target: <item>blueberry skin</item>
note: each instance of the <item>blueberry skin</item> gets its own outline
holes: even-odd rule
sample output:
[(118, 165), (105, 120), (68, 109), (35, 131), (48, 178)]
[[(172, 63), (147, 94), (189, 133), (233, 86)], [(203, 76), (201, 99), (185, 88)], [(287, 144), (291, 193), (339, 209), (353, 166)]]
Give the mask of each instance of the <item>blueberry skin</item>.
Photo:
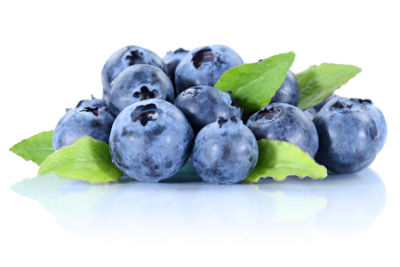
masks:
[(316, 105), (312, 107), (316, 112), (319, 112), (323, 107), (323, 106), (333, 99), (339, 97), (338, 95), (334, 94), (331, 95), (327, 98)]
[(314, 157), (318, 149), (318, 134), (315, 126), (310, 118), (299, 108), (285, 103), (274, 103), (268, 105), (251, 116), (247, 122), (247, 125), (254, 134), (257, 140), (264, 139), (274, 139), (289, 142), (297, 146), (307, 153), (312, 157)]
[(160, 69), (152, 65), (140, 64), (136, 64), (125, 69), (111, 84), (111, 88), (109, 96), (106, 100), (110, 110), (115, 117), (126, 107), (139, 101), (154, 98), (162, 99), (170, 101), (174, 101), (174, 88), (168, 76)]
[(80, 138), (85, 136), (89, 136), (95, 139), (108, 143), (110, 133), (114, 118), (109, 112), (103, 101), (96, 99), (90, 100), (83, 100), (79, 102), (76, 108), (72, 109), (68, 109), (66, 114), (61, 119), (58, 123), (54, 131), (53, 138), (53, 147), (55, 151), (64, 146), (70, 145)]
[(92, 99), (87, 100), (89, 99), (82, 100), (78, 102), (75, 108), (88, 108), (88, 107), (92, 108), (96, 108), (107, 107), (107, 106), (106, 102), (102, 99), (97, 99), (92, 96)]
[(103, 93), (103, 97), (106, 101), (109, 96), (110, 86), (112, 81), (125, 69), (130, 66), (137, 64), (147, 64), (155, 66), (160, 68), (166, 73), (168, 73), (168, 70), (163, 61), (156, 53), (147, 49), (137, 46), (125, 46), (112, 54), (103, 67), (101, 75), (102, 77)]
[(124, 109), (118, 116), (113, 125), (110, 136), (110, 149), (112, 158), (116, 165), (127, 175), (137, 180), (142, 181), (154, 182), (169, 178), (175, 174), (183, 165), (190, 155), (194, 133), (189, 123), (181, 111), (169, 102), (159, 99), (149, 99), (132, 104)]
[(379, 108), (375, 106), (371, 100), (367, 99), (363, 99), (351, 98), (350, 100), (354, 102), (352, 103), (357, 103), (367, 110), (370, 116), (374, 121), (376, 125), (378, 133), (379, 144), (378, 151), (380, 151), (383, 147), (386, 141), (387, 133), (387, 126), (386, 121), (383, 114)]
[(285, 103), (297, 106), (300, 96), (300, 88), (298, 84), (297, 80), (293, 72), (289, 70), (287, 73), (286, 77), (280, 88), (277, 90), (270, 103)]
[(179, 48), (178, 50), (172, 51), (167, 52), (165, 56), (162, 58), (165, 64), (168, 71), (168, 74), (172, 81), (174, 81), (174, 76), (176, 68), (179, 63), (183, 58), (189, 51), (182, 48)]
[(258, 147), (256, 139), (251, 131), (244, 125), (240, 119), (233, 117), (228, 120), (221, 118), (217, 121), (207, 125), (199, 132), (195, 140), (192, 156), (193, 165), (198, 175), (206, 182), (223, 184), (232, 183), (236, 183), (246, 178), (254, 168), (258, 159)]
[(314, 119), (314, 118), (318, 112), (322, 109), (323, 106), (333, 99), (339, 97), (335, 94), (333, 94), (327, 98), (316, 105), (312, 107), (305, 110), (306, 114), (312, 119)]
[(175, 100), (175, 105), (183, 112), (195, 131), (198, 132), (207, 124), (217, 121), (219, 117), (228, 118), (235, 116), (241, 118), (241, 111), (238, 107), (231, 106), (231, 99), (229, 94), (221, 91), (213, 87), (207, 86), (196, 86), (187, 89), (180, 93)]
[(369, 166), (375, 158), (379, 150), (379, 143), (378, 128), (368, 110), (365, 106), (346, 98), (338, 97), (328, 102), (317, 114), (314, 121), (318, 131), (320, 143), (318, 152), (316, 156), (316, 160), (327, 167), (331, 172), (340, 173), (351, 173), (359, 171)]
[(204, 46), (195, 49), (185, 55), (176, 68), (175, 75), (175, 83), (178, 94), (179, 93), (188, 88), (198, 85), (203, 85), (214, 86), (215, 84), (224, 72), (236, 66), (243, 64), (243, 60), (235, 51), (228, 47), (223, 45), (213, 45), (211, 46)]

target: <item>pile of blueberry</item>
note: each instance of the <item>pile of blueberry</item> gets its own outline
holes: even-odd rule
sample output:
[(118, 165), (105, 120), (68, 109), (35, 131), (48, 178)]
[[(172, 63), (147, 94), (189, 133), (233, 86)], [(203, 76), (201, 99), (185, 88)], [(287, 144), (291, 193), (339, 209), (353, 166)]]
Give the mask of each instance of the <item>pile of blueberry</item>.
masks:
[(229, 47), (221, 45), (214, 45), (199, 48), (189, 51), (182, 49), (167, 53), (162, 59), (153, 52), (138, 46), (127, 46), (115, 52), (106, 62), (102, 71), (103, 99), (81, 100), (75, 108), (69, 109), (59, 122), (53, 134), (53, 146), (55, 150), (71, 144), (78, 139), (86, 135), (109, 144), (112, 158), (117, 167), (127, 175), (139, 181), (158, 181), (169, 178), (179, 171), (186, 161), (190, 158), (197, 173), (205, 181), (215, 183), (236, 183), (246, 178), (255, 167), (259, 154), (257, 140), (266, 139), (274, 139), (290, 142), (303, 150), (333, 173), (347, 173), (356, 172), (370, 165), (384, 144), (387, 132), (385, 120), (380, 110), (369, 100), (349, 99), (333, 95), (319, 104), (305, 111), (297, 107), (300, 95), (300, 90), (295, 75), (289, 70), (282, 85), (277, 91), (270, 104), (253, 114), (243, 114), (229, 94), (213, 87), (224, 72), (243, 63), (241, 57)]

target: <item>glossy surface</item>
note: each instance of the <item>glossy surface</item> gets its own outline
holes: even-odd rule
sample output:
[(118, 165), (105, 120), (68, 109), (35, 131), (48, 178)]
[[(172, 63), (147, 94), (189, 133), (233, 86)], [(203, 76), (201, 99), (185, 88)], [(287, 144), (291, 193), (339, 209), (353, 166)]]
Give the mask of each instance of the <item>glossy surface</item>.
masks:
[[(382, 211), (386, 203), (386, 188), (378, 174), (370, 169), (355, 175), (336, 175), (320, 181), (289, 179), (279, 184), (268, 179), (258, 184), (218, 185), (207, 184), (199, 182), (178, 183), (140, 183), (130, 180), (125, 180), (118, 184), (95, 186), (82, 182), (65, 180), (52, 175), (24, 180), (13, 185), (12, 189), (19, 195), (28, 197), (30, 201), (37, 201), (47, 212), (56, 217), (60, 226), (66, 230), (88, 236), (95, 235), (109, 229), (102, 234), (112, 237), (141, 238), (160, 236), (181, 237), (187, 234), (191, 237), (213, 234), (222, 237), (249, 235), (253, 238), (262, 239), (269, 236), (278, 241), (281, 234), (282, 241), (292, 236), (303, 237), (319, 233), (315, 238), (339, 239), (359, 235), (368, 230)], [(345, 218), (354, 211), (351, 224)], [(163, 228), (157, 223), (163, 221)], [(91, 221), (99, 222), (92, 226)]]
[[(400, 267), (398, 242), (400, 238), (400, 184), (398, 162), (400, 139), (398, 74), (400, 61), (399, 14), (398, 1), (358, 1), (338, 0), (334, 2), (318, 1), (201, 1), (115, 1), (111, 2), (69, 1), (1, 1), (2, 36), (1, 63), (3, 102), (0, 106), (3, 131), (0, 140), (1, 175), (0, 184), (0, 245), (1, 249), (0, 266), (9, 267), (33, 266), (48, 267), (124, 267), (226, 267)], [(371, 98), (385, 115), (388, 127), (387, 143), (369, 168), (359, 173), (330, 177), (326, 180), (317, 181), (292, 179), (281, 183), (269, 181), (258, 185), (244, 184), (222, 186), (200, 183), (127, 183), (104, 185), (76, 183), (53, 177), (31, 184), (23, 183), (18, 192), (14, 185), (37, 175), (38, 166), (14, 155), (8, 150), (12, 145), (31, 135), (54, 128), (67, 107), (90, 95), (101, 96), (101, 83), (99, 77), (102, 65), (112, 51), (127, 43), (134, 43), (151, 49), (161, 55), (175, 47), (189, 48), (217, 42), (232, 46), (246, 62), (288, 51), (296, 51), (296, 58), (292, 70), (297, 74), (312, 65), (324, 62), (352, 64), (363, 68), (362, 73), (338, 90), (339, 96)]]
[[(15, 225), (2, 230), (2, 237), (11, 241), (16, 234), (22, 235), (25, 241), (21, 244), (16, 241), (7, 243), (9, 248), (27, 249), (29, 255), (37, 253), (44, 248), (51, 253), (45, 262), (65, 254), (59, 249), (70, 247), (69, 251), (75, 255), (84, 255), (89, 247), (100, 254), (89, 262), (116, 262), (115, 253), (124, 253), (116, 260), (127, 261), (133, 247), (139, 255), (135, 259), (139, 261), (161, 264), (169, 254), (162, 251), (168, 245), (168, 251), (190, 246), (181, 257), (190, 261), (197, 253), (190, 248), (202, 249), (211, 254), (220, 244), (239, 253), (244, 245), (261, 256), (266, 248), (275, 252), (272, 259), (282, 262), (289, 250), (306, 252), (314, 245), (313, 252), (328, 257), (334, 248), (342, 253), (355, 246), (380, 252), (380, 244), (363, 244), (366, 238), (373, 238), (377, 241), (394, 234), (386, 229), (394, 215), (389, 209), (393, 199), (390, 189), (376, 172), (369, 169), (360, 173), (348, 175), (336, 175), (320, 181), (289, 179), (280, 183), (266, 180), (258, 184), (215, 185), (196, 182), (182, 183), (140, 183), (125, 179), (121, 183), (106, 185), (92, 185), (76, 181), (65, 180), (52, 175), (15, 182), (11, 188), (1, 187), (0, 192), (14, 203), (15, 209), (2, 212), (10, 219), (5, 222), (5, 226)], [(150, 248), (160, 249), (163, 260), (151, 257)], [(39, 238), (43, 244), (39, 249), (36, 245)], [(107, 246), (110, 244), (121, 244), (118, 248)], [(18, 220), (21, 227), (17, 230), (15, 224)], [(20, 258), (16, 257), (15, 262), (25, 262)], [(248, 257), (243, 257), (244, 261), (249, 262)], [(54, 242), (60, 242), (55, 249)], [(64, 263), (71, 262), (65, 258)]]

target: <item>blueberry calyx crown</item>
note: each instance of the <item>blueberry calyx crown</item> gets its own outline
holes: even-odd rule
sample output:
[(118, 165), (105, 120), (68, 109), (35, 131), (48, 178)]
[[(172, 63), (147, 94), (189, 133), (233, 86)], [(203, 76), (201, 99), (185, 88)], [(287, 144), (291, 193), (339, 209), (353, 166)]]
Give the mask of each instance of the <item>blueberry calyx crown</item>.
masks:
[(214, 61), (214, 55), (211, 48), (204, 48), (195, 53), (192, 58), (192, 62), (195, 68), (197, 69), (203, 64), (210, 63)]
[(137, 107), (132, 111), (131, 116), (132, 121), (135, 122), (138, 120), (144, 127), (149, 121), (156, 121), (160, 114), (162, 114), (162, 110), (159, 110), (155, 104), (149, 104), (147, 105), (142, 105)]
[(140, 88), (140, 92), (135, 92), (133, 95), (133, 97), (138, 98), (140, 98), (140, 100), (144, 100), (148, 99), (155, 98), (157, 97), (158, 93), (156, 89), (154, 89), (150, 91), (148, 87), (147, 86), (143, 86)]
[(135, 49), (136, 50), (131, 50), (129, 56), (128, 54), (125, 58), (128, 62), (129, 65), (133, 65), (137, 63), (137, 61), (142, 59), (142, 53)]
[(350, 98), (349, 101), (342, 101), (341, 99), (337, 99), (336, 102), (331, 105), (330, 110), (338, 110), (351, 109), (358, 104), (372, 104), (372, 101), (368, 99)]
[(179, 53), (183, 53), (188, 51), (182, 48), (179, 48), (174, 51), (173, 52), (174, 54)]
[[(219, 123), (219, 128), (223, 128), (222, 127), (226, 122), (228, 122), (228, 119), (227, 119), (223, 117), (219, 117), (217, 121), (218, 125)], [(238, 116), (231, 116), (229, 120), (235, 123), (237, 123), (239, 121), (237, 117)]]
[(255, 121), (263, 119), (266, 120), (272, 120), (281, 110), (278, 108), (272, 107), (270, 108), (266, 108), (258, 113), (258, 114), (255, 119)]
[[(86, 100), (81, 100), (77, 103), (76, 107), (78, 107)], [(68, 111), (68, 110), (67, 109), (67, 111)]]
[(218, 125), (219, 123), (219, 128), (222, 128), (223, 124), (224, 124), (229, 120), (222, 117), (219, 117), (217, 121)]
[(99, 114), (98, 107), (93, 108), (91, 107), (85, 107), (80, 111), (83, 112), (90, 112), (97, 117), (98, 115), (99, 117)]
[(353, 102), (360, 103), (360, 104), (365, 103), (372, 104), (372, 101), (369, 99), (363, 99), (355, 98), (351, 98), (349, 99)]
[(337, 101), (331, 106), (331, 110), (349, 109), (351, 109), (353, 106), (353, 104), (348, 103), (344, 103), (344, 102), (337, 100), (339, 101)]

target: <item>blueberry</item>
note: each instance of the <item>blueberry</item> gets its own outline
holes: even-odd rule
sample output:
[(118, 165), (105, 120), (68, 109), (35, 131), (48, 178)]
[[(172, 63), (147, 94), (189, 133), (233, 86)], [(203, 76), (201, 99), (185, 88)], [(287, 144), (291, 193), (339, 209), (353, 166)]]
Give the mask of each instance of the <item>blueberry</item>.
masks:
[(204, 46), (195, 49), (185, 55), (176, 68), (175, 75), (175, 83), (178, 94), (179, 93), (188, 88), (198, 85), (203, 85), (214, 86), (217, 81), (224, 72), (236, 66), (243, 64), (243, 61), (237, 53), (229, 47), (221, 45), (214, 45), (212, 46)]
[(334, 94), (331, 95), (324, 100), (319, 103), (316, 105), (312, 107), (316, 112), (319, 112), (321, 110), (323, 106), (333, 99), (339, 97), (338, 95)]
[(137, 64), (147, 64), (155, 66), (160, 68), (166, 73), (168, 73), (168, 70), (163, 61), (158, 55), (151, 51), (147, 49), (137, 46), (127, 46), (118, 50), (112, 54), (103, 67), (102, 72), (103, 97), (106, 101), (109, 96), (110, 85), (113, 80), (125, 69), (130, 66)]
[(165, 99), (163, 100), (174, 101), (174, 89), (172, 84), (167, 75), (160, 69), (151, 65), (141, 64), (136, 64), (125, 69), (111, 84), (111, 89), (106, 102), (109, 106), (111, 112), (116, 116), (126, 107), (131, 104), (144, 100), (152, 98)]
[(386, 140), (387, 134), (387, 126), (386, 121), (383, 114), (380, 109), (375, 106), (370, 99), (363, 99), (351, 98), (351, 102), (352, 101), (359, 104), (365, 108), (368, 112), (370, 116), (374, 121), (377, 127), (378, 134), (379, 144), (378, 150), (380, 151), (384, 145)]
[(97, 99), (92, 96), (92, 99), (88, 100), (87, 99), (79, 101), (75, 108), (83, 108), (87, 107), (96, 108), (107, 107), (107, 106), (106, 102), (102, 99)]
[(335, 95), (337, 94), (333, 94), (327, 98), (316, 105), (312, 107), (305, 110), (306, 114), (312, 119), (314, 119), (314, 118), (318, 112), (322, 109), (322, 107), (326, 104), (331, 100), (339, 96)]
[(57, 150), (64, 146), (70, 145), (83, 136), (89, 136), (95, 139), (108, 143), (110, 131), (114, 120), (114, 118), (108, 111), (104, 101), (97, 99), (93, 99), (91, 100), (83, 100), (79, 102), (76, 108), (72, 109), (68, 109), (66, 114), (61, 118), (56, 127), (53, 136), (53, 146), (54, 150)]
[(175, 105), (183, 112), (195, 131), (198, 131), (206, 125), (216, 121), (220, 117), (229, 118), (235, 115), (240, 118), (241, 112), (239, 108), (231, 106), (231, 100), (230, 95), (210, 86), (196, 86), (187, 89), (180, 93), (175, 100)]
[(240, 119), (233, 117), (230, 119), (221, 118), (217, 121), (207, 125), (199, 132), (195, 140), (192, 157), (192, 161), (195, 169), (198, 174), (204, 181), (214, 183), (236, 183), (242, 180), (248, 176), (254, 168), (258, 159), (258, 147), (257, 142), (252, 132), (244, 125)]
[(284, 81), (281, 86), (276, 92), (272, 99), (271, 98), (271, 103), (287, 103), (292, 105), (297, 106), (300, 96), (300, 88), (298, 84), (297, 80), (293, 72), (289, 70)]
[(318, 149), (318, 133), (311, 119), (299, 108), (285, 103), (274, 103), (268, 105), (251, 116), (247, 122), (247, 126), (251, 129), (257, 139), (257, 140), (264, 139), (274, 139), (289, 142), (297, 146), (310, 155), (314, 157)]
[(163, 60), (168, 70), (168, 74), (172, 81), (174, 81), (174, 76), (176, 68), (179, 63), (182, 59), (189, 51), (186, 50), (182, 48), (178, 48), (180, 49), (173, 51), (166, 52), (168, 53), (163, 57)]
[(327, 167), (331, 172), (340, 173), (350, 173), (359, 171), (369, 166), (375, 158), (379, 150), (380, 143), (379, 130), (367, 105), (353, 100), (340, 97), (336, 97), (329, 101), (317, 114), (314, 121), (318, 131), (320, 143), (318, 152), (316, 156), (316, 160)]
[(162, 180), (173, 176), (184, 164), (190, 154), (192, 142), (194, 134), (190, 125), (181, 111), (169, 102), (159, 99), (149, 99), (132, 104), (125, 108), (117, 117), (112, 128), (110, 136), (110, 149), (112, 158), (116, 165), (127, 175), (140, 181), (149, 181), (153, 182)]

